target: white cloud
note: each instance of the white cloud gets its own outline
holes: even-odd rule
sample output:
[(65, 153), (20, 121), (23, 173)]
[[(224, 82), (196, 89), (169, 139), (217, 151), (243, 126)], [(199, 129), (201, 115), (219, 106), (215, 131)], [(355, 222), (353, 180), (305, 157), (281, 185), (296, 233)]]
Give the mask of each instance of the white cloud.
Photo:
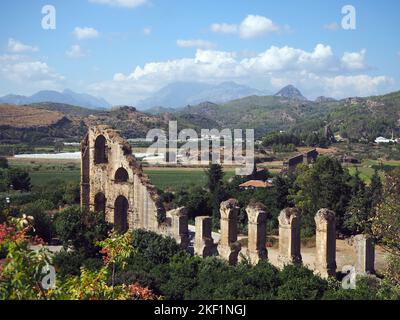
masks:
[(246, 68), (250, 70), (267, 72), (296, 70), (323, 71), (330, 71), (335, 68), (334, 57), (331, 47), (319, 43), (311, 52), (286, 46), (282, 47), (271, 46), (270, 48), (255, 57), (248, 59), (244, 59), (242, 63)]
[(99, 36), (99, 32), (95, 29), (90, 27), (86, 27), (80, 28), (82, 27), (76, 27), (73, 32), (74, 36), (79, 40), (87, 39), (96, 38)]
[[(255, 38), (263, 36), (269, 33), (276, 32), (281, 29), (278, 25), (274, 24), (269, 18), (263, 16), (257, 15), (247, 15), (244, 19), (239, 25), (235, 24), (219, 23), (215, 23), (210, 26), (210, 30), (216, 33), (233, 34), (239, 34), (241, 38), (246, 39)], [(285, 26), (284, 30), (289, 29), (289, 26)]]
[(72, 45), (71, 48), (66, 51), (66, 55), (71, 58), (78, 58), (85, 57), (86, 55), (83, 51), (80, 45)]
[(340, 29), (340, 25), (336, 22), (335, 22), (328, 24), (324, 25), (324, 29), (331, 31), (336, 31)]
[(152, 28), (150, 27), (145, 27), (143, 30), (143, 34), (146, 35), (150, 35), (152, 32)]
[(178, 39), (177, 42), (176, 41), (178, 47), (192, 47), (204, 49), (210, 49), (216, 47), (214, 46), (216, 45), (211, 42), (199, 39), (195, 39), (187, 40)]
[(215, 23), (210, 26), (211, 31), (215, 32), (216, 33), (223, 33), (227, 34), (232, 33), (236, 33), (238, 30), (238, 26), (234, 24), (228, 24), (224, 23), (218, 24), (220, 23)]
[(379, 93), (379, 89), (383, 86), (392, 84), (393, 80), (391, 78), (384, 76), (377, 76), (373, 77), (368, 75), (362, 74), (363, 75), (346, 76), (340, 75), (330, 78), (324, 79), (325, 85), (325, 91), (333, 96), (343, 97), (348, 96), (363, 96), (377, 94)]
[(366, 52), (365, 48), (359, 52), (345, 52), (341, 60), (344, 68), (350, 71), (367, 69), (364, 60)]
[(26, 52), (36, 52), (40, 49), (37, 47), (24, 44), (21, 42), (12, 38), (9, 38), (8, 42), (8, 46), (7, 48), (9, 52), (17, 53)]
[(273, 21), (263, 16), (255, 15), (249, 15), (241, 22), (239, 29), (241, 37), (246, 39), (249, 38), (254, 38), (258, 37), (274, 32), (279, 31), (279, 27), (272, 22)]
[(7, 83), (11, 83), (18, 86), (23, 86), (24, 90), (60, 89), (62, 84), (65, 79), (64, 77), (56, 72), (45, 62), (31, 59), (27, 57), (19, 55), (2, 55), (0, 58), (0, 81), (4, 81)]
[(244, 57), (244, 53), (199, 49), (194, 56), (179, 59), (147, 63), (142, 66), (136, 66), (131, 73), (116, 73), (111, 80), (93, 84), (87, 89), (94, 94), (100, 95), (106, 92), (106, 99), (120, 103), (132, 103), (145, 97), (171, 82), (180, 81), (196, 81), (212, 83), (219, 83), (225, 81), (234, 81), (261, 89), (276, 90), (290, 83), (298, 86), (303, 90), (305, 95), (311, 98), (321, 95), (332, 96), (336, 98), (342, 98), (347, 96), (375, 94), (391, 87), (392, 79), (383, 75), (371, 76), (364, 73), (356, 74), (356, 71), (367, 71), (362, 68), (365, 52), (345, 53), (341, 56), (336, 56), (330, 45), (318, 44), (310, 51), (286, 46), (280, 47), (272, 46), (266, 50), (256, 55), (252, 53)]
[(105, 5), (121, 7), (134, 8), (142, 5), (146, 3), (148, 1), (146, 0), (89, 0), (89, 2), (99, 4), (105, 4)]

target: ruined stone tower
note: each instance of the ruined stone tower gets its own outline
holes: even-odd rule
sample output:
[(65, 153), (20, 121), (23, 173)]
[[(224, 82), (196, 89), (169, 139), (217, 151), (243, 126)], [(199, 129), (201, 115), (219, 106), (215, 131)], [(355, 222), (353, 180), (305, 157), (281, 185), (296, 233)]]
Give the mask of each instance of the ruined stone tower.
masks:
[(174, 210), (166, 212), (156, 189), (151, 183), (147, 175), (143, 172), (140, 162), (136, 160), (132, 153), (129, 143), (120, 136), (118, 132), (105, 125), (90, 127), (81, 145), (81, 205), (83, 210), (90, 211), (104, 212), (106, 220), (114, 225), (114, 230), (121, 233), (131, 230), (140, 228), (172, 236), (180, 243), (187, 244), (187, 217), (184, 210)]

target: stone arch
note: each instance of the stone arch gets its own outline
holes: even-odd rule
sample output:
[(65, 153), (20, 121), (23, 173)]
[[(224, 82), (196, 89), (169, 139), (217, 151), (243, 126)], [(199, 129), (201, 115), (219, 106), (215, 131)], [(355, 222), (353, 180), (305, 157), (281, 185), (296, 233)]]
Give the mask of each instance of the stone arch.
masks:
[(103, 135), (99, 135), (96, 139), (95, 141), (94, 160), (95, 164), (99, 164), (106, 163), (108, 162), (107, 151), (106, 139), (105, 138)]
[(128, 229), (128, 208), (129, 206), (127, 198), (121, 195), (120, 194), (115, 201), (114, 210), (114, 228), (116, 232), (121, 233), (125, 233)]
[(129, 174), (128, 174), (127, 170), (121, 167), (115, 172), (115, 176), (114, 179), (116, 183), (118, 183), (127, 182), (129, 178)]
[(95, 195), (94, 204), (94, 211), (96, 212), (100, 212), (105, 213), (106, 205), (106, 198), (104, 194), (105, 193), (100, 192)]

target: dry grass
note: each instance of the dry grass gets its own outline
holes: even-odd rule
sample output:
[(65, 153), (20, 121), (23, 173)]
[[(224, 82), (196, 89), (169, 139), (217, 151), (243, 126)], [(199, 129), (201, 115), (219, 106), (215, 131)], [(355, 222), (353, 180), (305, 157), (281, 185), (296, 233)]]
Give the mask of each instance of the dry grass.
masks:
[(9, 126), (18, 128), (22, 128), (41, 127), (51, 125), (55, 123), (60, 120), (63, 116), (63, 114), (59, 112), (24, 106), (4, 105), (0, 105), (0, 126)]

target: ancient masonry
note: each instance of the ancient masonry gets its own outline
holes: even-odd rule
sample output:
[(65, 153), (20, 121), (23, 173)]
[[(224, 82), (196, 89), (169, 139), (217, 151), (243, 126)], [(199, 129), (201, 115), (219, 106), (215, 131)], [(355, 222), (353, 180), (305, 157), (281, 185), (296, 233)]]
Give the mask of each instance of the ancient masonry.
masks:
[(236, 200), (235, 199), (231, 199), (221, 203), (220, 210), (221, 219), (220, 223), (221, 233), (221, 237), (220, 242), (218, 246), (218, 251), (219, 255), (227, 260), (231, 264), (236, 264), (238, 260), (238, 255), (241, 250), (241, 246), (237, 239), (237, 220), (239, 209), (240, 209)]
[[(128, 143), (112, 128), (103, 125), (90, 128), (81, 145), (82, 160), (81, 173), (81, 205), (83, 210), (90, 211), (103, 212), (107, 221), (113, 224), (114, 230), (120, 233), (135, 229), (144, 229), (175, 238), (183, 248), (188, 249), (192, 246), (189, 239), (188, 216), (184, 207), (166, 211), (156, 190), (142, 169), (140, 162), (136, 160)], [(220, 204), (220, 240), (215, 244), (212, 235), (212, 219), (207, 216), (198, 216), (195, 220), (195, 236), (193, 246), (194, 254), (204, 257), (218, 255), (234, 265), (240, 260), (246, 259), (253, 264), (269, 259), (266, 246), (267, 232), (267, 209), (261, 204), (250, 204), (246, 209), (248, 220), (248, 236), (247, 247), (243, 249), (238, 240), (237, 220), (240, 208), (236, 199), (230, 199)], [(314, 271), (324, 277), (336, 276), (336, 246), (335, 213), (327, 209), (321, 209), (315, 214), (316, 232), (316, 253)], [(279, 244), (278, 267), (288, 264), (302, 264), (300, 234), (300, 225), (301, 219), (299, 210), (295, 208), (286, 208), (279, 214)], [(355, 268), (357, 273), (374, 273), (374, 245), (371, 240), (363, 235), (358, 235), (353, 240), (356, 255)]]
[(316, 230), (316, 256), (315, 269), (320, 275), (324, 277), (331, 276), (335, 276), (336, 272), (336, 229), (335, 212), (327, 209), (320, 209), (315, 216)]
[(194, 253), (199, 256), (206, 257), (214, 255), (214, 242), (212, 236), (212, 218), (208, 216), (199, 216), (195, 218), (195, 236)]
[(375, 249), (372, 238), (366, 236), (366, 235), (361, 234), (354, 237), (353, 241), (356, 254), (356, 259), (355, 270), (357, 274), (372, 274), (375, 272), (374, 267), (375, 253)]
[(107, 221), (113, 224), (116, 231), (121, 233), (135, 229), (145, 229), (174, 237), (184, 248), (188, 243), (188, 228), (186, 211), (184, 207), (166, 212), (155, 187), (150, 182), (149, 178), (143, 171), (141, 165), (132, 154), (131, 146), (114, 130), (107, 126), (97, 126), (90, 128), (81, 145), (82, 160), (81, 169), (81, 206), (85, 210), (104, 212)]
[(300, 250), (300, 211), (296, 208), (287, 208), (282, 210), (278, 218), (279, 224), (279, 253), (278, 260), (281, 265), (292, 263), (302, 263), (302, 258)]
[(246, 210), (248, 217), (248, 241), (247, 256), (251, 263), (256, 264), (261, 260), (267, 260), (268, 254), (266, 247), (266, 236), (267, 238), (266, 229), (267, 215), (265, 207), (259, 204), (255, 204), (253, 205), (249, 205)]

